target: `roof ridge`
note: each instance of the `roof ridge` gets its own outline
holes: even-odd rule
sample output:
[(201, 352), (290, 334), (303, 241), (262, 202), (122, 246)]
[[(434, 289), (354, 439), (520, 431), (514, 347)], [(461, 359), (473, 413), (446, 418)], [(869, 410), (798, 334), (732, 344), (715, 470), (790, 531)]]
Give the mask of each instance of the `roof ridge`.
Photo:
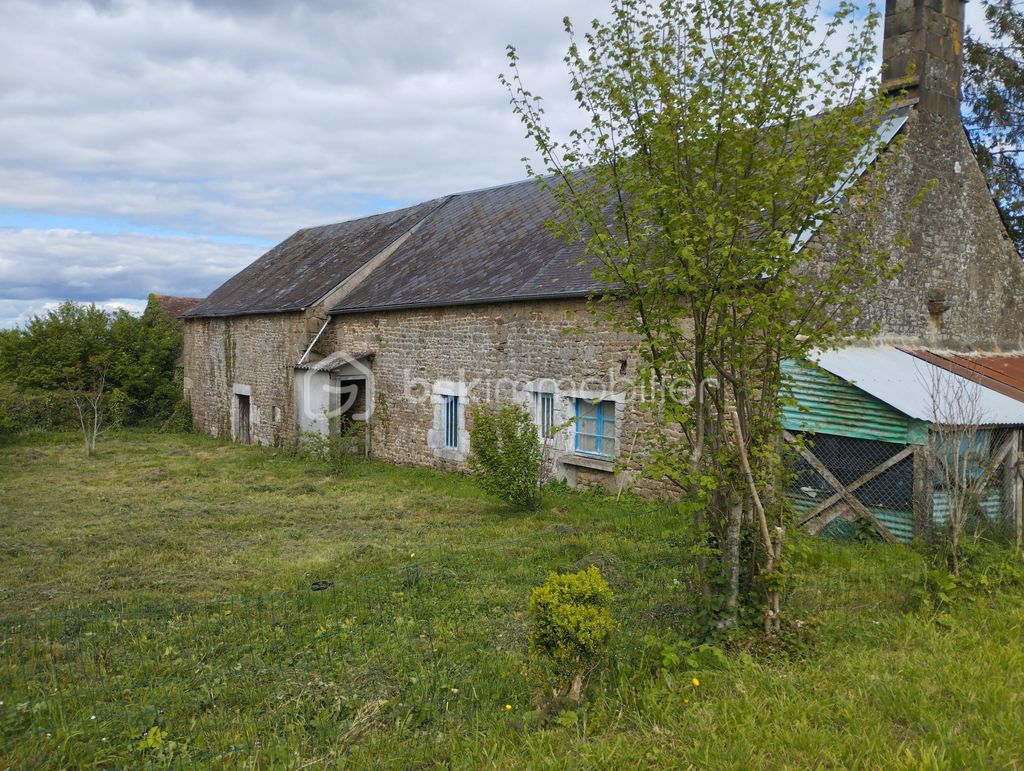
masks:
[(531, 182), (536, 182), (538, 178), (532, 177), (528, 177), (518, 180), (500, 184), (476, 188), (455, 192), (448, 195), (449, 198), (459, 197), (473, 194), (500, 190), (506, 188), (522, 185)]
[(396, 252), (437, 212), (445, 207), (455, 196), (451, 195), (441, 199), (432, 199), (416, 206), (424, 206), (434, 201), (440, 201), (432, 207), (410, 227), (369, 258), (308, 307), (323, 305), (328, 312), (339, 302), (364, 282)]
[(294, 234), (320, 230), (368, 220), (409, 211), (449, 198), (454, 194), (444, 195), (382, 211), (357, 216), (347, 219), (299, 228)]

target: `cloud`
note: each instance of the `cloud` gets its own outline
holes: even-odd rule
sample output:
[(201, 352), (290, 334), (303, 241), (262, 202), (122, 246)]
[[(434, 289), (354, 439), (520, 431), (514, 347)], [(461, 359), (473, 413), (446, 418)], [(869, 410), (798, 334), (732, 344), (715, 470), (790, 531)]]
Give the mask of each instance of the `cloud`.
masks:
[[(0, 216), (13, 230), (0, 230), (0, 299), (19, 305), (65, 298), (89, 301), (121, 297), (138, 298), (153, 290), (203, 295), (262, 250), (214, 243), (223, 239), (275, 243), (301, 227), (343, 220), (452, 192), (523, 178), (524, 134), (497, 79), (508, 41), (522, 46), (532, 84), (541, 92), (564, 95), (562, 12), (588, 19), (602, 3), (567, 0), (557, 9), (546, 0), (524, 0), (520, 3), (392, 0), (278, 2), (267, 0), (1, 0), (0, 50), (5, 51), (0, 83)], [(98, 233), (68, 232), (95, 221)], [(160, 238), (167, 233), (193, 235), (191, 240)]]
[[(298, 228), (346, 219), (454, 192), (523, 178), (522, 156), (531, 150), (496, 75), (506, 69), (505, 44), (517, 44), (528, 88), (545, 96), (555, 128), (564, 131), (575, 118), (562, 58), (567, 44), (560, 19), (567, 13), (583, 28), (593, 16), (608, 12), (606, 0), (476, 0), (291, 0), (1, 0), (0, 49), (5, 53), (0, 78), (0, 211), (9, 230), (0, 229), (0, 301), (16, 303), (144, 297), (150, 291), (205, 295), (262, 249), (223, 241), (278, 242)], [(971, 3), (966, 10), (978, 29), (980, 10)], [(80, 232), (89, 220), (98, 223), (94, 234)]]
[[(519, 43), (531, 64), (527, 71), (538, 90), (564, 95), (562, 12), (589, 19), (596, 5), (586, 0), (568, 0), (557, 10), (545, 0), (525, 0), (517, 4), (370, 0), (288, 2), (149, 0), (1, 0), (0, 44), (5, 64), (0, 73), (0, 216), (11, 229), (0, 229), (0, 301), (7, 302), (0, 325), (63, 298), (90, 301), (144, 297), (150, 291), (204, 295), (263, 250), (218, 241), (277, 242), (301, 227), (343, 220), (456, 191), (522, 178), (523, 133), (497, 80), (507, 42)], [(79, 232), (90, 222), (96, 222), (96, 233)]]
[[(59, 306), (61, 301), (54, 299), (36, 299), (28, 301), (0, 299), (0, 328), (22, 327), (30, 321), (32, 317), (43, 315)], [(147, 299), (133, 299), (115, 298), (94, 304), (108, 311), (126, 310), (133, 314), (140, 314), (145, 308)]]
[[(362, 195), (396, 204), (522, 177), (523, 134), (495, 77), (504, 66), (504, 44), (516, 40), (535, 64), (536, 85), (564, 93), (559, 51), (565, 46), (557, 13), (543, 0), (517, 3), (421, 3), (399, 0), (347, 3), (191, 3), (178, 2), (40, 3), (14, 0), (3, 4), (5, 21), (0, 36), (6, 64), (0, 75), (0, 164), (11, 183), (0, 195), (0, 206), (49, 211), (63, 205), (69, 214), (121, 217), (199, 233), (241, 233), (277, 239), (302, 225), (335, 220), (357, 209)], [(565, 10), (589, 15), (591, 3), (573, 0)]]
[(55, 303), (67, 299), (104, 304), (120, 302), (133, 309), (141, 307), (150, 292), (189, 296), (203, 296), (258, 256), (264, 250), (258, 246), (219, 243), (198, 238), (156, 237), (137, 234), (101, 234), (64, 230), (0, 229), (0, 286), (5, 287), (0, 303), (0, 326), (8, 326), (25, 321), (28, 315), (44, 312)]

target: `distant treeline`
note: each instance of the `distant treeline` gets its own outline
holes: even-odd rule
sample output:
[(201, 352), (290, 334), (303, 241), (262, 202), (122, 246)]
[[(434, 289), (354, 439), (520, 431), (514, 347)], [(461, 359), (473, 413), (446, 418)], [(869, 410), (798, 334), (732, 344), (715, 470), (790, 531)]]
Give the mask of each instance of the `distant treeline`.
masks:
[(191, 417), (183, 400), (182, 375), (178, 370), (183, 338), (183, 322), (167, 314), (153, 296), (140, 317), (123, 310), (108, 312), (94, 305), (65, 302), (56, 309), (32, 318), (23, 329), (0, 330), (0, 435), (36, 430), (79, 429), (85, 417), (98, 417), (104, 426), (139, 425), (174, 428), (190, 428)]

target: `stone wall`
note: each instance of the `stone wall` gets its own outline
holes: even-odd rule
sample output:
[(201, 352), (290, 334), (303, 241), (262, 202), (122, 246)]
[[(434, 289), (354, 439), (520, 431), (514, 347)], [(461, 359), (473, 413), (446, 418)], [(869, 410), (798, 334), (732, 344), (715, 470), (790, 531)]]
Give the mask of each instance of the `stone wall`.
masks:
[[(373, 373), (376, 402), (371, 428), (373, 456), (392, 462), (464, 469), (466, 447), (454, 452), (439, 446), (438, 417), (446, 390), (462, 394), (463, 406), (512, 398), (533, 408), (532, 395), (545, 389), (537, 382), (551, 380), (559, 391), (556, 423), (571, 419), (575, 395), (615, 394), (619, 457), (628, 455), (644, 419), (624, 395), (637, 363), (634, 340), (591, 314), (583, 300), (541, 301), (341, 315), (330, 322), (313, 356), (342, 351), (373, 354), (366, 361)], [(876, 341), (958, 349), (1021, 349), (1024, 345), (1024, 269), (1002, 225), (962, 128), (939, 117), (913, 111), (905, 129), (907, 142), (885, 180), (885, 213), (873, 237), (878, 244), (895, 244), (904, 223), (911, 243), (893, 250), (893, 258), (903, 260), (906, 268), (862, 311), (861, 328), (877, 327)], [(188, 320), (185, 334), (186, 388), (198, 431), (235, 439), (237, 395), (244, 390), (251, 394), (252, 441), (268, 445), (288, 445), (294, 440), (298, 418), (293, 390), (296, 364), (325, 317), (321, 308), (312, 312)], [(557, 444), (559, 475), (573, 483), (613, 483), (609, 464), (578, 458), (572, 449), (572, 431), (564, 431)], [(933, 185), (920, 206), (911, 210), (910, 201), (927, 185)], [(634, 455), (643, 451), (644, 442), (637, 439)]]
[[(337, 351), (371, 355), (364, 360), (375, 380), (370, 454), (388, 462), (465, 469), (465, 442), (456, 450), (442, 446), (439, 420), (445, 395), (460, 395), (464, 431), (468, 406), (512, 398), (534, 409), (533, 395), (552, 390), (557, 395), (556, 424), (572, 418), (575, 398), (613, 395), (619, 458), (642, 453), (648, 414), (626, 398), (627, 383), (636, 371), (635, 340), (590, 313), (582, 299), (492, 304), (340, 315), (329, 324), (314, 352), (321, 356)], [(876, 341), (962, 350), (1024, 350), (1024, 269), (1000, 219), (959, 121), (914, 109), (904, 129), (906, 142), (884, 180), (886, 201), (872, 239), (906, 264), (901, 274), (883, 286), (878, 298), (864, 306), (860, 329), (877, 328)], [(322, 307), (309, 312), (187, 320), (185, 338), (185, 385), (197, 430), (228, 439), (236, 437), (238, 396), (251, 399), (251, 441), (267, 445), (289, 445), (296, 434), (295, 365), (325, 318)], [(559, 475), (572, 483), (616, 486), (611, 464), (575, 453), (570, 428), (556, 442)], [(908, 247), (895, 246), (903, 226), (910, 238)], [(930, 190), (915, 210), (909, 204), (928, 185)], [(814, 244), (826, 261), (828, 244)]]
[[(632, 339), (591, 314), (582, 300), (556, 301), (508, 303), (337, 316), (325, 334), (334, 350), (371, 353), (375, 400), (372, 422), (372, 456), (393, 462), (458, 469), (465, 468), (465, 446), (454, 452), (438, 446), (439, 402), (444, 393), (459, 393), (461, 407), (467, 411), (475, 404), (514, 400), (534, 409), (534, 393), (553, 392), (556, 400), (556, 425), (573, 416), (575, 397), (597, 398), (603, 394), (616, 402), (617, 454), (625, 459), (644, 420), (626, 393), (628, 382), (636, 374), (637, 357)], [(553, 448), (558, 460), (557, 474), (572, 483), (613, 485), (612, 464), (575, 454), (571, 428), (561, 431)]]
[(306, 319), (302, 314), (290, 313), (217, 318), (189, 319), (185, 325), (184, 347), (185, 363), (185, 393), (192, 410), (194, 428), (216, 437), (235, 440), (237, 424), (237, 394), (248, 391), (250, 402), (251, 439), (253, 443), (274, 446), (286, 444), (293, 438), (295, 422), (292, 393), (292, 366), (302, 354), (300, 347), (305, 339)]
[(962, 81), (962, 43), (966, 0), (886, 0), (884, 22), (882, 88), (890, 93), (906, 88), (919, 98), (922, 111), (943, 115), (952, 120), (958, 119), (960, 110), (960, 85)]
[[(861, 330), (876, 326), (878, 341), (902, 342), (962, 350), (1018, 350), (1024, 347), (1024, 267), (1005, 229), (959, 120), (913, 110), (904, 129), (906, 140), (884, 182), (886, 192), (881, 217), (875, 232), (875, 242), (892, 248), (893, 258), (903, 260), (904, 270), (893, 280), (882, 286), (879, 297), (864, 308)], [(894, 246), (903, 227), (910, 242), (906, 248)], [(913, 199), (924, 189), (928, 190), (918, 207), (911, 208)]]
[[(438, 446), (438, 405), (445, 390), (458, 390), (466, 430), (472, 405), (512, 399), (534, 410), (533, 394), (551, 390), (557, 395), (556, 424), (572, 418), (575, 397), (597, 398), (606, 395), (616, 403), (617, 455), (622, 458), (642, 452), (643, 442), (636, 436), (646, 424), (647, 412), (639, 410), (625, 393), (638, 361), (631, 338), (594, 316), (582, 299), (498, 304), (337, 316), (325, 331), (312, 358), (332, 352), (371, 353), (363, 362), (372, 373), (371, 456), (395, 463), (465, 471), (468, 441), (455, 451)], [(188, 320), (185, 337), (186, 387), (196, 430), (227, 439), (236, 439), (235, 401), (240, 386), (251, 393), (253, 443), (288, 447), (295, 439), (302, 397), (295, 399), (296, 364), (311, 338), (308, 318), (301, 313)], [(614, 463), (575, 454), (572, 429), (563, 429), (552, 446), (558, 476), (572, 484), (617, 487)], [(637, 475), (629, 472), (623, 482), (632, 483)]]

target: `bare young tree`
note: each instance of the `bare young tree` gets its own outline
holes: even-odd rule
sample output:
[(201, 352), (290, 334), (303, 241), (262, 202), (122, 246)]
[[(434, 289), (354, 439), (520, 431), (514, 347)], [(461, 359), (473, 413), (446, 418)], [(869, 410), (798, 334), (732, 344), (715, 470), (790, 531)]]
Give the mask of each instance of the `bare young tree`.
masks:
[(977, 383), (933, 366), (923, 376), (928, 392), (933, 423), (929, 447), (930, 464), (944, 501), (947, 514), (946, 534), (950, 572), (958, 576), (962, 565), (964, 541), (969, 525), (980, 517), (988, 517), (983, 504), (989, 484), (1005, 460), (1009, 444), (995, 448), (993, 431), (984, 427), (985, 415), (982, 403), (982, 387)]
[(79, 418), (86, 456), (90, 456), (95, 452), (97, 440), (100, 434), (104, 419), (107, 395), (106, 391), (108, 364), (103, 364), (99, 369), (95, 379), (89, 386), (77, 385), (73, 384), (69, 378), (67, 382), (67, 389)]

